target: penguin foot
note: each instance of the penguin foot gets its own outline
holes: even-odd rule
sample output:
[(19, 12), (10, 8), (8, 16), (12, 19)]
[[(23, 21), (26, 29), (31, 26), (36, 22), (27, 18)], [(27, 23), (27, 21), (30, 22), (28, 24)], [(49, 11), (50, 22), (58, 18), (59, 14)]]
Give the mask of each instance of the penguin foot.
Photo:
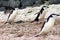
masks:
[(40, 35), (35, 35), (35, 37), (38, 37)]

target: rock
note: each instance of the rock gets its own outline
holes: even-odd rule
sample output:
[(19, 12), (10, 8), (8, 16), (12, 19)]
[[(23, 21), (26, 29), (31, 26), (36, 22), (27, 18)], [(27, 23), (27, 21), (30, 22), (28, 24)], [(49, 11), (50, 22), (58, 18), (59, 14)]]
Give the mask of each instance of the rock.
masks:
[[(2, 0), (1, 3), (2, 6), (9, 6), (14, 8), (19, 6), (20, 5), (22, 5), (22, 8), (24, 8), (28, 6), (38, 5), (39, 4), (43, 4), (44, 2), (44, 0), (19, 0), (21, 1), (17, 0), (16, 1), (14, 0), (7, 0), (9, 1)], [(20, 3), (21, 3), (22, 4), (20, 4)]]
[(7, 1), (3, 0), (1, 2), (2, 5), (0, 6), (9, 6), (14, 8), (18, 6), (20, 2), (18, 1), (11, 0)]
[(5, 8), (4, 7), (0, 7), (0, 11), (5, 11)]
[(36, 5), (34, 4), (39, 4), (40, 3), (41, 4), (42, 3), (41, 0), (21, 0), (22, 6), (22, 7), (31, 6)]
[(60, 0), (48, 0), (50, 4), (59, 4), (60, 2)]

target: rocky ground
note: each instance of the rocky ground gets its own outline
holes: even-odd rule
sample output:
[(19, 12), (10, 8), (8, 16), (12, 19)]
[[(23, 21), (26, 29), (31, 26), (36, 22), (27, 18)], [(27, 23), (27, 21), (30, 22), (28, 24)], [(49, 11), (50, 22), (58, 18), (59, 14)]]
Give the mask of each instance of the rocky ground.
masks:
[(34, 35), (38, 34), (40, 31), (40, 29), (44, 21), (45, 20), (39, 20), (39, 22), (35, 22), (31, 23), (32, 22), (19, 23), (8, 24), (7, 22), (7, 24), (1, 23), (0, 24), (0, 40), (60, 40), (60, 23), (58, 22), (56, 22), (54, 26), (51, 31), (52, 32), (50, 32), (46, 35), (41, 35), (37, 37), (34, 37)]

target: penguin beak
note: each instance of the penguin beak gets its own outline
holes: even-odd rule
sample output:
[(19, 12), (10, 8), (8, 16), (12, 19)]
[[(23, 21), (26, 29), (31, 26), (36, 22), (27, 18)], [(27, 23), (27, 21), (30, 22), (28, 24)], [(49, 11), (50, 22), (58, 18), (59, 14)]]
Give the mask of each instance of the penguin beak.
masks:
[(58, 13), (57, 16), (60, 16)]

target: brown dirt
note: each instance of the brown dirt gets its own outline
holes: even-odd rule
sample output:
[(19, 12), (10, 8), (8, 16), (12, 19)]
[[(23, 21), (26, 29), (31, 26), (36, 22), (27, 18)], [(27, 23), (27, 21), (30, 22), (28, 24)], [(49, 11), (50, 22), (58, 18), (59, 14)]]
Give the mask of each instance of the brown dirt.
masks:
[(40, 22), (32, 22), (34, 23), (28, 22), (22, 23), (18, 23), (8, 24), (10, 23), (4, 24), (5, 23), (0, 23), (0, 40), (60, 40), (60, 25), (57, 21), (56, 23), (52, 29), (51, 32), (50, 32), (46, 35), (41, 35), (37, 37), (35, 37), (33, 36), (40, 32), (40, 29), (43, 23), (43, 20), (38, 21)]

